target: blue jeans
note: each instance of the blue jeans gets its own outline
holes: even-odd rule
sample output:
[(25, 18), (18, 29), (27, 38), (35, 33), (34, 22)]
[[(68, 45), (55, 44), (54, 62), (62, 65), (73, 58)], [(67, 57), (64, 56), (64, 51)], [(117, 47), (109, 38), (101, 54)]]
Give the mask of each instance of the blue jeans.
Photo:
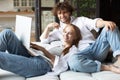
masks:
[[(51, 71), (51, 67), (47, 60), (46, 61), (43, 57), (39, 56), (31, 56), (28, 52), (27, 50), (18, 39), (16, 36), (11, 30), (7, 29), (3, 31), (0, 34), (0, 68), (5, 70), (10, 71), (19, 75), (26, 77), (30, 77), (42, 75), (50, 71)], [(8, 53), (5, 52), (7, 49)]]
[(117, 27), (114, 31), (112, 31), (108, 30), (107, 32), (106, 28), (104, 28), (99, 36), (94, 43), (91, 43), (89, 47), (88, 47), (82, 51), (80, 51), (72, 56), (69, 60), (68, 63), (71, 70), (81, 72), (90, 72), (88, 73), (100, 71), (101, 67), (101, 63), (107, 56), (108, 52), (111, 46), (112, 52), (113, 50), (113, 55), (119, 55), (120, 53), (120, 33)]

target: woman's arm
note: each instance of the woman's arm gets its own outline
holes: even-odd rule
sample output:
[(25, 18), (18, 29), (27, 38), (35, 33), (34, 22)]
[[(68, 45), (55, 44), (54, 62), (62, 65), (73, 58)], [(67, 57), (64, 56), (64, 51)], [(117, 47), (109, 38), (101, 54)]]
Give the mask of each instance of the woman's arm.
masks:
[(42, 51), (46, 57), (48, 57), (52, 62), (52, 64), (53, 62), (54, 64), (55, 56), (50, 53), (49, 54), (49, 50), (48, 52), (45, 48), (32, 43), (31, 44), (31, 48)]

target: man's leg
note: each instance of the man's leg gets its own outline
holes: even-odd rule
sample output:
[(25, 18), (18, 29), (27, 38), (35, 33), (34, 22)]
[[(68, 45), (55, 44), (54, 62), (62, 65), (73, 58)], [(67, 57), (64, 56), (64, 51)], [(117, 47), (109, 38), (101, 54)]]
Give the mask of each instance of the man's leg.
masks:
[(30, 58), (18, 55), (10, 54), (6, 54), (8, 53), (2, 52), (0, 50), (0, 67), (1, 69), (9, 71), (24, 77), (30, 77), (43, 75), (48, 72), (51, 71), (51, 68), (48, 62), (43, 58), (39, 56), (34, 57), (30, 57)]
[(25, 57), (30, 57), (30, 55), (29, 55), (27, 50), (18, 39), (14, 33), (9, 29), (7, 29), (3, 30), (0, 34), (0, 51), (5, 52), (7, 50), (9, 53), (18, 55), (27, 56)]
[(107, 39), (113, 52), (113, 56), (118, 59), (117, 60), (114, 64), (116, 66), (120, 66), (120, 32), (118, 28), (119, 27), (116, 28), (112, 31), (108, 30), (110, 31), (108, 31), (106, 37), (107, 35)]
[(113, 54), (114, 56), (118, 54), (120, 54), (120, 33), (117, 27), (113, 30), (114, 31), (108, 30), (108, 32), (106, 28), (104, 28), (99, 36), (95, 42), (95, 44), (94, 42), (91, 46), (91, 48), (93, 52), (92, 53), (95, 57), (96, 59), (100, 60), (100, 61), (105, 59), (110, 48), (111, 46), (111, 48), (114, 53)]
[[(46, 60), (45, 60), (41, 57), (37, 56), (39, 57), (31, 57), (26, 49), (21, 43), (15, 35), (11, 30), (8, 29), (3, 31), (0, 34), (0, 68), (5, 70), (10, 71), (12, 72), (20, 75), (26, 77), (36, 76), (44, 74), (52, 69), (50, 67), (49, 65)], [(5, 51), (7, 50), (10, 54), (7, 54)]]
[[(93, 50), (95, 54), (95, 56), (98, 60), (102, 60), (103, 59), (104, 60), (107, 54), (106, 54), (109, 49), (109, 45), (111, 48), (113, 52), (113, 55), (114, 57), (117, 58), (116, 62), (114, 63), (115, 66), (120, 66), (120, 32), (117, 26), (113, 31), (109, 30), (107, 31), (107, 29), (106, 28), (103, 29), (95, 44), (99, 44), (99, 45), (95, 46), (92, 47)], [(101, 44), (99, 44), (100, 42)], [(102, 40), (102, 43), (101, 43)], [(108, 48), (108, 49), (107, 48)]]

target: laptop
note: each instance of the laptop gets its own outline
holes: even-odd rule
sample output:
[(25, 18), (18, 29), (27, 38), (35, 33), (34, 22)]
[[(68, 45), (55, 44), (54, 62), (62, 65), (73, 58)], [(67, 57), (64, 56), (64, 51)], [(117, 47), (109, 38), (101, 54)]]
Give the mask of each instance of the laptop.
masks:
[(30, 17), (22, 16), (20, 15), (16, 15), (16, 20), (15, 29), (15, 33), (18, 38), (26, 48), (27, 50), (28, 48), (28, 52), (29, 51), (31, 55), (36, 56), (40, 55), (48, 60), (50, 59), (48, 58), (45, 56), (44, 57), (44, 53), (42, 51), (38, 51), (34, 49), (30, 48), (30, 42), (31, 38), (30, 40), (31, 34), (31, 30), (32, 18)]
[(30, 41), (31, 31), (31, 27), (32, 19), (33, 18), (19, 15), (16, 15), (16, 20), (15, 29), (15, 33), (20, 41), (21, 41), (26, 48), (29, 48), (30, 46)]

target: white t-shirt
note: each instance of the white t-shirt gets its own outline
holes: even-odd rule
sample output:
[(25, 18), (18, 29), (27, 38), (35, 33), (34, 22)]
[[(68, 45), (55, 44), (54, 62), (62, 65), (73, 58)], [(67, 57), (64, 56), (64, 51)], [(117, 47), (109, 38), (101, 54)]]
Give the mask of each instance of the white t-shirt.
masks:
[[(94, 29), (97, 33), (99, 29), (97, 28), (96, 27), (96, 21), (101, 18), (91, 19), (90, 19), (86, 17), (79, 17), (75, 18), (71, 17), (71, 23), (79, 27), (79, 28), (81, 32), (82, 38), (82, 40), (80, 40), (79, 45), (79, 50), (82, 50), (89, 46), (89, 43), (93, 43), (95, 40), (94, 36), (93, 35), (90, 31)], [(63, 37), (62, 36), (62, 32), (64, 28), (66, 25), (65, 23), (60, 22), (60, 28), (59, 29), (55, 29), (50, 33), (48, 38), (46, 39), (41, 39), (41, 42), (44, 43), (49, 43), (56, 40), (61, 40), (61, 42)]]
[[(78, 52), (78, 48), (74, 45), (70, 48), (67, 54), (63, 56), (64, 55), (61, 55), (62, 52), (64, 48), (63, 45), (55, 45), (54, 47), (50, 46), (52, 47), (47, 50), (52, 54), (55, 55), (55, 60), (52, 68), (52, 72), (48, 72), (47, 75), (58, 75), (62, 72), (66, 71), (68, 68), (68, 63), (67, 63), (69, 58), (74, 54)], [(41, 56), (40, 55), (46, 59), (47, 59), (50, 64), (52, 65), (52, 64), (50, 59), (46, 57), (42, 51), (34, 50), (37, 56)], [(36, 42), (37, 45), (41, 45), (44, 47), (47, 47), (45, 46), (43, 46), (44, 45), (42, 44), (37, 44)]]
[[(73, 54), (77, 53), (78, 49), (77, 47), (73, 45), (69, 50), (69, 52), (65, 55), (64, 56), (62, 55), (58, 56), (57, 54), (55, 57), (54, 66), (53, 64), (52, 72), (48, 72), (48, 75), (58, 75), (63, 72), (67, 70), (68, 70), (68, 63), (67, 63), (69, 58), (73, 55), (71, 54)], [(63, 49), (62, 47), (61, 50)]]

